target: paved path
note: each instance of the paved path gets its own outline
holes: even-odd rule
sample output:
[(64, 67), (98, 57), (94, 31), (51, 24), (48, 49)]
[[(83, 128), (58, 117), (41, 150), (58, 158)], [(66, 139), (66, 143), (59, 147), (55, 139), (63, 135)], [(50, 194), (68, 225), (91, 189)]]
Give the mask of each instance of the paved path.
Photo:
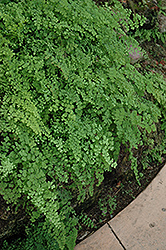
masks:
[(132, 202), (123, 210), (116, 216), (92, 235), (77, 245), (73, 250), (166, 250), (166, 164), (155, 178), (143, 192)]

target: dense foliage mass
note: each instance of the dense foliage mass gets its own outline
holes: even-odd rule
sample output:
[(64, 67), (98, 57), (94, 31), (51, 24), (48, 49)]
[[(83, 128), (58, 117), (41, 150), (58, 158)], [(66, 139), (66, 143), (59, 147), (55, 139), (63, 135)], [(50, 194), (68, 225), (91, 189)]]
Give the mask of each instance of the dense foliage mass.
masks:
[(116, 162), (119, 152), (121, 143), (127, 144), (130, 152), (131, 166), (138, 180), (139, 176), (137, 168), (137, 160), (132, 155), (132, 148), (136, 148), (143, 143), (142, 139), (144, 135), (156, 130), (156, 124), (161, 116), (165, 115), (165, 95), (166, 85), (161, 76), (146, 73), (142, 76), (130, 62), (128, 51), (131, 45), (137, 47), (138, 43), (124, 32), (143, 24), (141, 17), (137, 15), (134, 21), (130, 21), (130, 12), (123, 9), (120, 4), (115, 3), (113, 9), (107, 8), (98, 8), (91, 0), (47, 0), (24, 0), (20, 1), (6, 1), (0, 4), (0, 87), (0, 138), (0, 173), (1, 179), (0, 192), (8, 203), (18, 204), (24, 203), (32, 217), (32, 221), (38, 218), (40, 214), (44, 214), (46, 219), (46, 229), (49, 223), (48, 233), (53, 236), (61, 249), (73, 249), (77, 233), (75, 227), (77, 223), (77, 216), (74, 210), (73, 202), (74, 194), (77, 194), (77, 200), (83, 201), (87, 195), (93, 195), (94, 186), (102, 182), (104, 172), (116, 167)]

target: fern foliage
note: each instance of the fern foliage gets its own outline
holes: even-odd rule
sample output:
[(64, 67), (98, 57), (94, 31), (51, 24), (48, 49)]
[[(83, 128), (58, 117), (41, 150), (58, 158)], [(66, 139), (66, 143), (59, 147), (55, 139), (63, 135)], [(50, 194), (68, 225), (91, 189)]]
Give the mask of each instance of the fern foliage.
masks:
[[(149, 133), (156, 130), (156, 125), (165, 109), (165, 83), (162, 78), (151, 75), (141, 75), (130, 62), (128, 51), (129, 45), (138, 46), (137, 42), (131, 37), (126, 36), (123, 27), (130, 28), (142, 25), (140, 16), (135, 22), (130, 20), (130, 15), (123, 8), (119, 11), (120, 5), (116, 2), (113, 9), (98, 7), (90, 0), (24, 0), (20, 1), (8, 1), (0, 3), (0, 134), (1, 138), (0, 145), (0, 173), (1, 177), (0, 192), (8, 203), (17, 204), (22, 198), (29, 207), (33, 222), (43, 213), (46, 218), (46, 228), (49, 223), (49, 232), (56, 240), (60, 249), (73, 249), (77, 235), (76, 227), (78, 220), (72, 204), (73, 193), (78, 193), (77, 198), (80, 202), (84, 200), (87, 194), (93, 195), (94, 186), (102, 183), (104, 171), (110, 171), (116, 167), (116, 162), (119, 152), (121, 143), (129, 143), (129, 149), (131, 153), (132, 167), (137, 178), (136, 160), (132, 156), (132, 147), (137, 148), (142, 142), (142, 131)], [(154, 96), (153, 101), (146, 97), (147, 93)], [(124, 18), (119, 22), (120, 17)]]

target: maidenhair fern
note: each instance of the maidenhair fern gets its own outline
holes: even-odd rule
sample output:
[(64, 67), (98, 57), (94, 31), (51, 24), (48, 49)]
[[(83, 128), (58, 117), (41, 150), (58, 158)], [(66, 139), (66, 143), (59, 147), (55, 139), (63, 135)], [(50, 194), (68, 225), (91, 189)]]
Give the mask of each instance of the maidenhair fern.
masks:
[[(137, 148), (142, 142), (142, 131), (152, 132), (156, 129), (155, 125), (165, 110), (165, 82), (153, 75), (141, 75), (130, 62), (128, 51), (131, 45), (138, 46), (138, 42), (126, 35), (125, 30), (142, 25), (142, 20), (138, 15), (134, 23), (130, 20), (128, 12), (119, 6), (117, 2), (112, 9), (97, 7), (91, 0), (60, 0), (39, 0), (24, 0), (0, 4), (0, 97), (0, 129), (1, 137), (0, 146), (1, 174), (0, 192), (7, 202), (18, 203), (24, 196), (24, 202), (29, 204), (29, 211), (32, 216), (31, 221), (35, 220), (43, 213), (46, 218), (46, 226), (49, 222), (49, 234), (55, 237), (60, 249), (68, 248), (73, 249), (77, 234), (75, 227), (78, 221), (72, 204), (76, 198), (80, 201), (84, 200), (88, 192), (92, 196), (94, 187), (102, 182), (104, 172), (116, 167), (116, 162), (119, 152), (121, 143), (128, 143), (131, 156), (133, 147)], [(137, 178), (138, 174), (134, 158), (132, 166)], [(153, 102), (147, 97), (150, 93), (155, 97)], [(160, 109), (160, 103), (164, 109)]]

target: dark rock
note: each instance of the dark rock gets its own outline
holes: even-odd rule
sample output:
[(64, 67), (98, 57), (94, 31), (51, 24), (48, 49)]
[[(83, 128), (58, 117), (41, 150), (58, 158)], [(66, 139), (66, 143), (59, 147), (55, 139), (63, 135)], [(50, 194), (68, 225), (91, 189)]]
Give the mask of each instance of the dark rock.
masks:
[(162, 33), (166, 32), (166, 16), (162, 14), (160, 14), (158, 15), (159, 27), (161, 33)]

